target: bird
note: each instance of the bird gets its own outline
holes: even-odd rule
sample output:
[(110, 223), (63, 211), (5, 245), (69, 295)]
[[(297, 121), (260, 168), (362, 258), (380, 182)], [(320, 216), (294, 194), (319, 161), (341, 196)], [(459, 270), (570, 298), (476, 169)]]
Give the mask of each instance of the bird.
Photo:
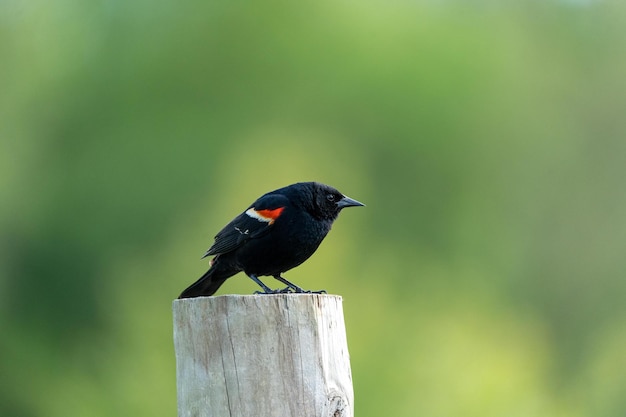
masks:
[[(214, 242), (202, 257), (214, 256), (210, 261), (210, 267), (207, 272), (180, 294), (179, 299), (213, 295), (226, 280), (242, 271), (263, 289), (256, 294), (299, 293), (311, 293), (285, 279), (282, 274), (303, 263), (315, 252), (330, 230), (342, 209), (349, 207), (364, 206), (364, 204), (346, 196), (333, 187), (317, 182), (299, 182), (264, 194), (230, 222), (215, 237)], [(271, 276), (288, 287), (274, 291), (260, 280), (260, 276)]]

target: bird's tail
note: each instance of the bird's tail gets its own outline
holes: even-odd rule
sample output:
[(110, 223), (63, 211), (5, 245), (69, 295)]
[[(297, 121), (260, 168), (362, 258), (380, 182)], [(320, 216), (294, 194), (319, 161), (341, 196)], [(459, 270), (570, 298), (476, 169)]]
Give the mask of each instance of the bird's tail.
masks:
[(240, 271), (224, 268), (219, 263), (215, 262), (207, 272), (194, 283), (182, 292), (178, 298), (180, 299), (185, 298), (190, 298), (202, 296), (212, 296), (228, 278)]

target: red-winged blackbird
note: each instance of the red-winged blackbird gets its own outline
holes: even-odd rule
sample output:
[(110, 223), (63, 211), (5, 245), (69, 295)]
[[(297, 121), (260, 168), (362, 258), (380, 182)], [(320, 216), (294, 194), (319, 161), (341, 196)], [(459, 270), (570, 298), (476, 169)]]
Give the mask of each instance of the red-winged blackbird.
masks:
[[(183, 291), (179, 298), (187, 298), (213, 295), (229, 277), (243, 271), (263, 289), (263, 293), (292, 292), (308, 292), (283, 278), (281, 274), (301, 264), (312, 255), (330, 230), (333, 222), (343, 208), (353, 206), (363, 206), (363, 204), (344, 195), (332, 187), (317, 182), (306, 182), (294, 184), (268, 193), (261, 197), (227, 225), (216, 235), (214, 243), (203, 256), (217, 255), (210, 261), (210, 269), (192, 285)], [(272, 276), (288, 286), (282, 290), (272, 290), (259, 280), (258, 276)]]

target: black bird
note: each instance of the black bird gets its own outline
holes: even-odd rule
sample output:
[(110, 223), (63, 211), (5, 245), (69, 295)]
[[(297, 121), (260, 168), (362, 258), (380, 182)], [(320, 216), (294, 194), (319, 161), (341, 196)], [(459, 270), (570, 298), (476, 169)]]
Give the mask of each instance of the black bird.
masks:
[[(178, 298), (187, 298), (213, 295), (228, 278), (243, 271), (263, 289), (262, 293), (269, 294), (285, 292), (308, 292), (283, 278), (281, 274), (301, 264), (314, 253), (331, 228), (333, 222), (343, 208), (353, 206), (365, 205), (344, 195), (332, 187), (316, 182), (304, 182), (287, 186), (263, 195), (221, 230), (215, 237), (215, 241), (202, 258), (215, 255), (210, 264), (210, 269), (193, 284), (183, 291)], [(260, 280), (258, 276), (271, 276), (285, 284), (287, 288), (280, 290), (272, 290)]]

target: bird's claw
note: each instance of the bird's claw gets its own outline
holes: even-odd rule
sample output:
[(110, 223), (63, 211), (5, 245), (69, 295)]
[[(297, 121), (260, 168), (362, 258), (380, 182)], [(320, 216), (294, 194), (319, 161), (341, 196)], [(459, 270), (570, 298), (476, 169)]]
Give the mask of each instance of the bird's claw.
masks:
[(310, 291), (312, 290), (305, 290), (299, 287), (295, 288), (287, 287), (286, 288), (267, 291), (256, 291), (252, 294), (259, 295), (263, 295), (284, 294), (327, 294), (327, 290)]
[(277, 290), (265, 291), (260, 291), (258, 290), (253, 293), (255, 295), (270, 295), (278, 293), (278, 291)]
[(312, 291), (310, 290), (304, 290), (301, 292), (308, 294), (327, 294), (327, 291), (325, 290)]
[(328, 292), (325, 290), (317, 290), (319, 291), (305, 290), (303, 289), (298, 287), (298, 288), (293, 290), (293, 293), (304, 294), (325, 294)]
[(254, 294), (257, 295), (266, 295), (281, 294), (290, 293), (292, 292), (290, 288), (288, 286), (287, 288), (281, 289), (272, 290), (266, 291), (255, 291)]

